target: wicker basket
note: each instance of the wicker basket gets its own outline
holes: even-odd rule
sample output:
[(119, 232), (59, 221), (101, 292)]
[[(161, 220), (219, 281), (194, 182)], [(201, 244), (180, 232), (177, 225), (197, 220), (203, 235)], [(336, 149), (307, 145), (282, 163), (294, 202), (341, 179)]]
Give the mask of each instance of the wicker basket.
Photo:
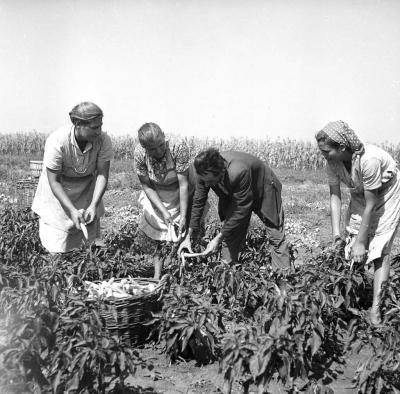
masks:
[(14, 203), (16, 204), (18, 208), (30, 208), (32, 204), (35, 194), (38, 182), (38, 179), (24, 179), (16, 182), (12, 192), (13, 198)]
[[(106, 299), (102, 301), (100, 309), (100, 314), (111, 336), (117, 336), (126, 344), (131, 346), (138, 345), (145, 343), (147, 339), (152, 327), (144, 324), (151, 320), (152, 316), (151, 312), (156, 312), (160, 310), (162, 305), (160, 298), (164, 284), (163, 280), (157, 280), (146, 278), (134, 278), (136, 282), (144, 284), (152, 283), (156, 283), (155, 289), (151, 292), (135, 296), (135, 295), (123, 298)], [(123, 278), (114, 280), (117, 282)]]

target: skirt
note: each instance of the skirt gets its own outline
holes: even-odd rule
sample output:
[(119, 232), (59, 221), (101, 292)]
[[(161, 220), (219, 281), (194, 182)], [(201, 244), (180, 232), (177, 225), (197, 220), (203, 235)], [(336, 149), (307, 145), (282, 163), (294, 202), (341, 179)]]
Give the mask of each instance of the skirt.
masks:
[(61, 230), (47, 223), (43, 219), (39, 219), (39, 236), (43, 246), (51, 253), (65, 253), (91, 243), (95, 241), (100, 234), (100, 219), (95, 220), (90, 224), (86, 226), (88, 231), (89, 240), (87, 242), (84, 237), (83, 232), (75, 228), (68, 231)]
[[(396, 177), (390, 185), (385, 187), (379, 192), (374, 212), (371, 218), (369, 233), (368, 258), (367, 257), (366, 265), (377, 259), (382, 258), (390, 254), (393, 242), (399, 226), (400, 220), (400, 177), (398, 173)], [(353, 234), (353, 236), (357, 234), (361, 223), (361, 219), (365, 205), (365, 201), (359, 196), (352, 195), (351, 201), (347, 215), (347, 225), (346, 229), (349, 234)]]

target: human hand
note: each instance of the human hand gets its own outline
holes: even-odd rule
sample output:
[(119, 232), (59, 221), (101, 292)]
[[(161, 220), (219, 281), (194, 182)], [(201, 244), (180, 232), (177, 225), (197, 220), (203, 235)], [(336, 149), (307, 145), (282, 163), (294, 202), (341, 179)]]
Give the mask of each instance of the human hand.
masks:
[(208, 256), (208, 255), (213, 254), (218, 252), (219, 246), (221, 242), (220, 240), (220, 236), (218, 235), (212, 239), (208, 244), (206, 248), (203, 253)]
[(86, 224), (90, 224), (95, 219), (96, 215), (96, 207), (93, 205), (89, 205), (89, 206), (84, 212), (83, 217), (84, 215), (85, 222)]
[(189, 234), (188, 233), (181, 243), (178, 248), (178, 256), (180, 256), (183, 251), (186, 250), (190, 253), (193, 253), (191, 246), (191, 242)]
[(81, 230), (80, 222), (81, 223), (85, 223), (84, 215), (84, 211), (83, 210), (79, 210), (75, 209), (70, 212), (70, 217), (76, 229)]
[(168, 240), (173, 242), (176, 243), (180, 242), (181, 238), (181, 234), (177, 234), (176, 227), (178, 227), (178, 225), (174, 223), (172, 224), (168, 224), (167, 237)]
[(341, 250), (345, 247), (346, 243), (346, 242), (340, 235), (336, 235), (338, 236), (335, 236), (333, 241), (332, 244), (333, 248), (337, 250)]
[(168, 224), (173, 224), (173, 220), (171, 214), (167, 211), (169, 210), (166, 210), (161, 212), (163, 219), (164, 223), (168, 226)]
[(367, 252), (364, 244), (356, 241), (353, 245), (351, 249), (351, 255), (355, 263), (362, 263), (364, 260)]

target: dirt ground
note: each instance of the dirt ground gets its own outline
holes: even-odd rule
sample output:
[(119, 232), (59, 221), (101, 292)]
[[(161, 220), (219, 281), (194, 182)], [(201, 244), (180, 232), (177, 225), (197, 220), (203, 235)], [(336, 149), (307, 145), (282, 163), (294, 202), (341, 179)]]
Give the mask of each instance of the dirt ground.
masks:
[[(331, 241), (330, 219), (327, 187), (310, 181), (298, 181), (291, 179), (289, 183), (285, 185), (283, 193), (284, 206), (286, 214), (285, 218), (287, 225), (287, 238), (296, 245), (299, 253), (297, 261), (299, 265), (304, 260), (319, 252), (323, 246)], [(217, 362), (210, 365), (200, 367), (195, 365), (194, 361), (179, 361), (171, 366), (159, 347), (148, 346), (142, 350), (142, 354), (145, 359), (151, 359), (157, 372), (157, 379), (142, 371), (127, 380), (131, 393), (220, 393), (223, 386), (223, 376), (217, 372), (219, 367)], [(107, 213), (102, 226), (105, 231), (116, 230), (120, 224), (127, 220), (136, 220), (139, 210), (136, 200), (140, 191), (122, 190), (107, 191), (104, 199)], [(336, 378), (326, 383), (338, 394), (356, 393), (357, 391), (351, 384), (359, 361), (363, 359), (368, 355), (362, 354), (346, 357), (346, 364)], [(282, 393), (286, 392), (280, 383), (271, 383), (269, 393)], [(242, 393), (240, 384), (234, 384), (233, 393)], [(398, 249), (398, 237), (394, 248)], [(212, 209), (215, 209), (215, 199), (212, 204)], [(257, 392), (255, 387), (253, 393)], [(333, 365), (332, 370), (337, 366)]]
[[(179, 361), (171, 366), (159, 348), (147, 348), (142, 351), (143, 358), (152, 359), (156, 370), (159, 374), (156, 380), (142, 371), (138, 371), (137, 375), (133, 377), (129, 377), (126, 382), (130, 389), (130, 393), (158, 393), (171, 394), (180, 393), (191, 394), (214, 393), (221, 393), (223, 385), (223, 375), (218, 373), (219, 366), (217, 362), (206, 366), (196, 366), (194, 361)], [(326, 383), (333, 390), (335, 394), (350, 394), (357, 393), (351, 382), (359, 361), (368, 355), (365, 354), (351, 356), (346, 361), (346, 365), (343, 369), (343, 371), (336, 379)], [(272, 394), (287, 393), (280, 382), (272, 381), (269, 388), (268, 393)], [(243, 391), (239, 383), (235, 383), (233, 387), (232, 394), (241, 394)], [(252, 387), (251, 393), (257, 394), (257, 387)], [(332, 370), (337, 366), (333, 365)]]
[[(328, 197), (329, 193), (327, 186), (318, 180), (300, 179), (295, 177), (278, 174), (284, 185), (282, 198), (284, 206), (287, 238), (298, 250), (297, 264), (317, 254), (326, 245), (331, 241), (331, 235)], [(219, 367), (218, 362), (204, 366), (197, 366), (194, 361), (180, 360), (174, 364), (170, 364), (159, 346), (148, 345), (140, 350), (142, 357), (152, 362), (155, 368), (156, 374), (151, 375), (143, 370), (139, 370), (135, 376), (131, 376), (125, 381), (129, 388), (127, 393), (164, 393), (168, 394), (179, 393), (222, 393), (223, 377), (218, 371)], [(106, 192), (104, 199), (106, 214), (102, 221), (102, 234), (116, 230), (128, 220), (137, 220), (140, 210), (137, 201), (140, 190), (136, 188), (130, 189), (113, 189)], [(338, 394), (356, 393), (357, 391), (351, 384), (359, 361), (365, 359), (367, 354), (348, 356), (342, 371), (331, 381), (326, 383)], [(272, 394), (286, 392), (280, 383), (272, 382), (268, 392)], [(398, 236), (395, 241), (393, 250), (396, 254), (400, 252), (400, 241)], [(211, 198), (211, 212), (216, 213), (216, 198)], [(240, 384), (236, 383), (233, 387), (234, 394), (242, 392)], [(348, 199), (345, 194), (344, 201)], [(257, 392), (255, 388), (252, 392)]]

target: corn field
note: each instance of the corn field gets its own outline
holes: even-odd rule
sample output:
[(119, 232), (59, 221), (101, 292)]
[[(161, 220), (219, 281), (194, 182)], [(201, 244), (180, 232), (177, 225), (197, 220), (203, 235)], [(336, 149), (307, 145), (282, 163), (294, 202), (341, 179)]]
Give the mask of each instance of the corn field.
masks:
[[(186, 140), (191, 150), (192, 157), (202, 150), (212, 146), (224, 150), (232, 149), (246, 152), (255, 155), (267, 163), (274, 168), (286, 168), (299, 170), (308, 169), (316, 169), (324, 167), (325, 162), (317, 147), (317, 143), (311, 142), (297, 141), (293, 139), (282, 139), (272, 140), (267, 138), (261, 139), (249, 138), (245, 137), (237, 138), (232, 137), (227, 139), (213, 138), (208, 138), (186, 137)], [(0, 134), (0, 154), (2, 155), (35, 157), (42, 156), (47, 135), (46, 134), (35, 131), (28, 133)], [(125, 136), (111, 136), (113, 144), (116, 160), (129, 160), (133, 159), (134, 148), (138, 142), (136, 138), (127, 135)], [(386, 150), (400, 163), (400, 144), (395, 145), (387, 142), (380, 145)], [(172, 136), (174, 139), (180, 136)]]
[(21, 133), (23, 132), (14, 133), (0, 134), (0, 155), (10, 155), (14, 156), (25, 155), (34, 155), (43, 154), (44, 147), (47, 135), (36, 131), (28, 133)]

